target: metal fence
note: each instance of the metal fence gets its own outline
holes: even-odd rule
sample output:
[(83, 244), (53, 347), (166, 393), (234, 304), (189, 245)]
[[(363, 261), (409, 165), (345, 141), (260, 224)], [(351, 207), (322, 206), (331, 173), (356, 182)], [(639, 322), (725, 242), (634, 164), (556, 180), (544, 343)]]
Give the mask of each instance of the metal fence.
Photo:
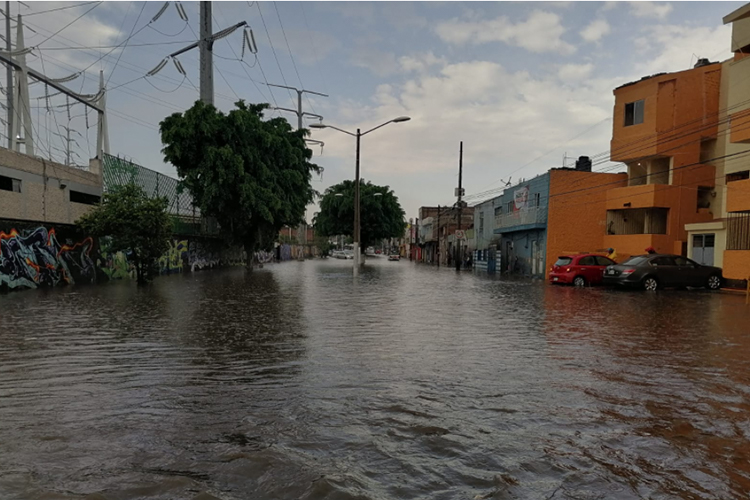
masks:
[(134, 163), (128, 160), (110, 155), (104, 154), (102, 164), (103, 188), (105, 193), (113, 191), (120, 187), (130, 184), (134, 184), (140, 187), (151, 197), (166, 197), (168, 201), (168, 213), (173, 216), (173, 225), (175, 234), (186, 235), (216, 235), (220, 230), (214, 218), (202, 217), (200, 210), (194, 203), (193, 197), (187, 190), (182, 188), (178, 180)]

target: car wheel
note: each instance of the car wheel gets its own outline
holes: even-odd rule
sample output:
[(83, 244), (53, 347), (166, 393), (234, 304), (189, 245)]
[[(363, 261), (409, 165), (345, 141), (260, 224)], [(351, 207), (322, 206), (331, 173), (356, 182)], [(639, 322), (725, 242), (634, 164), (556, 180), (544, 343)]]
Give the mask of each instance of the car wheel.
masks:
[(583, 287), (586, 285), (586, 281), (584, 277), (580, 276), (576, 276), (573, 281), (573, 285), (577, 287)]
[(721, 286), (721, 277), (717, 275), (711, 275), (708, 279), (707, 284), (707, 288), (711, 290), (718, 290)]
[(656, 278), (652, 277), (648, 277), (644, 279), (643, 284), (644, 289), (648, 291), (654, 291), (658, 290), (659, 284)]

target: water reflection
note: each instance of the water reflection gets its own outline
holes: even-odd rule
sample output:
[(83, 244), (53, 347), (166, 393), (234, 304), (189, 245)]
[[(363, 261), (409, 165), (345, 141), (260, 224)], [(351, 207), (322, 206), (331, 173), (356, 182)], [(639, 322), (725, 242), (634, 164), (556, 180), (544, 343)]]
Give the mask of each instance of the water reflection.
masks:
[(0, 498), (194, 499), (296, 498), (741, 498), (749, 489), (748, 363), (747, 310), (741, 298), (704, 292), (638, 293), (556, 287), (373, 259), (358, 279), (351, 278), (351, 261), (291, 262), (248, 273), (241, 269), (160, 278), (148, 289), (126, 284), (10, 294), (0, 299)]

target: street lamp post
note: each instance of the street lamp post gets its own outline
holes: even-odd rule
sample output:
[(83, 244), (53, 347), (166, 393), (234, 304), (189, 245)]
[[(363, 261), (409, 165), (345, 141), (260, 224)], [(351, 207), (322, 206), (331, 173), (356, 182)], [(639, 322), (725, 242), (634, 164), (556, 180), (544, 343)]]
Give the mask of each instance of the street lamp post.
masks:
[(355, 212), (353, 234), (354, 268), (353, 272), (354, 276), (358, 276), (359, 272), (360, 258), (359, 252), (360, 234), (360, 141), (361, 137), (390, 123), (399, 123), (409, 121), (411, 117), (405, 116), (401, 116), (384, 123), (364, 132), (359, 129), (354, 133), (329, 125), (321, 123), (314, 123), (310, 125), (310, 128), (320, 129), (331, 128), (340, 132), (356, 137), (355, 186), (354, 206)]

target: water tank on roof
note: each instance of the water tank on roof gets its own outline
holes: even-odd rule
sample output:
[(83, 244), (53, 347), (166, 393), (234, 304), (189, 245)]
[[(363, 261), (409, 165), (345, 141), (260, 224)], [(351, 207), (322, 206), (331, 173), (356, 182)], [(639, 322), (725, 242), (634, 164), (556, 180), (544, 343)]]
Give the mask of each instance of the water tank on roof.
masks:
[(580, 156), (576, 162), (575, 166), (575, 170), (580, 171), (591, 172), (592, 168), (592, 162), (588, 156)]

